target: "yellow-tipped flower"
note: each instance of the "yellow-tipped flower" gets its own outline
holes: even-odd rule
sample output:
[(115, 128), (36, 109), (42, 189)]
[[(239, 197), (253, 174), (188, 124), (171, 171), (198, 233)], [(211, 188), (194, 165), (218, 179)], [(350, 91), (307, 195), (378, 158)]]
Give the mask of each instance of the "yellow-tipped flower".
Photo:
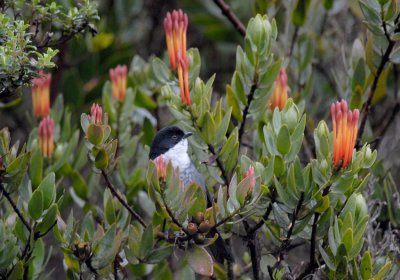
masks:
[(39, 72), (39, 77), (32, 79), (32, 98), (33, 112), (35, 117), (41, 117), (43, 118), (47, 116), (50, 110), (50, 92), (51, 74), (46, 74), (42, 71)]
[(190, 106), (191, 102), (189, 93), (188, 76), (189, 61), (187, 57), (186, 44), (186, 36), (188, 24), (188, 18), (186, 14), (181, 10), (177, 11), (175, 9), (172, 13), (168, 12), (164, 20), (164, 28), (166, 35), (166, 42), (170, 61), (170, 65), (172, 70), (176, 70), (177, 68), (180, 89), (180, 93), (182, 104)]
[(331, 109), (333, 132), (333, 163), (335, 168), (346, 168), (350, 162), (352, 157), (353, 150), (355, 146), (358, 128), (358, 122), (360, 114), (358, 108), (352, 111), (348, 109), (347, 101), (343, 100), (340, 102), (336, 102), (331, 105)]
[(280, 111), (283, 109), (286, 103), (288, 96), (288, 89), (287, 76), (285, 68), (281, 67), (280, 71), (275, 84), (275, 88), (273, 94), (270, 99), (269, 104), (270, 109), (273, 110), (277, 107), (278, 107)]
[(188, 18), (186, 14), (181, 10), (175, 10), (171, 12), (173, 13), (168, 12), (164, 20), (164, 28), (166, 35), (166, 40), (170, 62), (171, 70), (176, 70), (179, 62), (179, 55), (186, 61), (186, 35), (188, 24)]
[(119, 65), (115, 68), (109, 70), (109, 74), (112, 85), (112, 95), (115, 101), (116, 100), (122, 102), (125, 100), (127, 81), (127, 66), (125, 65)]
[(53, 119), (49, 116), (47, 116), (40, 122), (38, 131), (39, 137), (39, 146), (43, 156), (49, 158), (51, 157), (54, 150), (54, 123)]

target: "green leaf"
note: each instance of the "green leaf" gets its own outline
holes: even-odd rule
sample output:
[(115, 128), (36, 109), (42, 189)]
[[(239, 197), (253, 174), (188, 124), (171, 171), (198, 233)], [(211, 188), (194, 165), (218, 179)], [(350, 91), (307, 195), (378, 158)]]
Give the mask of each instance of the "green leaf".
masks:
[(159, 263), (163, 260), (167, 259), (172, 253), (174, 248), (174, 245), (170, 245), (163, 247), (152, 250), (148, 256), (147, 256), (145, 262), (151, 264), (155, 264)]
[(156, 57), (156, 58), (151, 61), (152, 70), (155, 77), (159, 83), (163, 84), (170, 83), (172, 77), (173, 77), (172, 73), (167, 65), (160, 59)]
[(298, 0), (292, 14), (292, 21), (295, 26), (299, 27), (303, 25), (304, 25), (305, 22), (307, 17), (307, 13), (311, 3), (311, 0)]
[(72, 181), (72, 184), (74, 192), (81, 198), (83, 199), (87, 199), (88, 195), (88, 188), (86, 183), (84, 179), (80, 173), (78, 171), (74, 170), (71, 172), (70, 177)]
[(88, 141), (94, 145), (100, 145), (102, 142), (103, 144), (104, 136), (104, 130), (102, 125), (93, 124), (93, 123), (89, 125), (87, 129), (87, 133), (86, 133)]
[(34, 191), (28, 203), (28, 211), (30, 215), (34, 220), (38, 220), (41, 216), (43, 212), (43, 195), (41, 191), (39, 190), (35, 190), (37, 191)]
[(289, 129), (285, 123), (284, 125), (282, 125), (279, 131), (277, 138), (277, 146), (278, 152), (282, 154), (283, 155), (288, 154), (291, 148), (291, 145)]
[(122, 240), (122, 232), (121, 230), (116, 233), (116, 226), (117, 225), (113, 224), (104, 235), (96, 245), (95, 254), (92, 259), (92, 263), (93, 267), (97, 269), (101, 269), (111, 264), (114, 260), (119, 251)]
[(334, 1), (332, 0), (324, 0), (323, 3), (323, 5), (326, 10), (330, 10), (333, 6)]
[(273, 206), (273, 212), (275, 219), (276, 223), (282, 228), (287, 229), (290, 223), (290, 221), (286, 212), (284, 212), (280, 206), (276, 203), (274, 203)]
[(21, 261), (18, 261), (15, 265), (13, 270), (12, 272), (8, 277), (9, 280), (18, 280), (23, 279), (24, 270), (23, 265)]
[(369, 251), (366, 251), (362, 257), (360, 266), (361, 276), (363, 280), (368, 280), (371, 278), (372, 272), (372, 260)]
[(225, 114), (222, 120), (217, 128), (214, 138), (214, 144), (217, 145), (221, 143), (224, 139), (228, 129), (230, 122), (232, 110), (232, 108), (229, 108), (227, 112)]
[(366, 2), (364, 1), (359, 1), (360, 6), (361, 10), (362, 11), (367, 22), (368, 23), (371, 25), (372, 25), (376, 26), (380, 28), (381, 20), (380, 16), (377, 10), (376, 10)]
[(33, 187), (35, 188), (39, 185), (42, 180), (43, 174), (43, 158), (39, 148), (37, 148), (33, 150), (31, 160), (30, 158), (29, 172)]
[(108, 224), (113, 224), (116, 220), (115, 208), (114, 205), (113, 200), (111, 196), (110, 195), (106, 203), (104, 211), (105, 218)]
[(43, 209), (45, 209), (49, 208), (51, 204), (55, 201), (55, 196), (56, 192), (55, 187), (55, 175), (53, 171), (46, 176), (40, 184), (37, 189), (41, 191), (43, 195)]
[(335, 275), (336, 279), (346, 279), (346, 278), (348, 274), (348, 258), (345, 256), (344, 256), (340, 258), (336, 267)]
[(329, 268), (331, 270), (335, 271), (336, 269), (334, 262), (334, 260), (325, 252), (324, 247), (323, 249), (321, 245), (319, 245), (319, 251), (326, 264)]
[(356, 69), (355, 67), (354, 73), (352, 79), (352, 92), (355, 93), (357, 88), (357, 87), (361, 87), (360, 91), (363, 91), (366, 77), (365, 68), (365, 63), (363, 59), (360, 59), (357, 64)]
[(98, 152), (95, 158), (95, 167), (101, 170), (107, 168), (109, 160), (109, 158), (104, 148), (101, 148)]
[(244, 121), (243, 120), (242, 112), (240, 108), (238, 100), (236, 98), (230, 85), (227, 85), (226, 88), (226, 99), (227, 103), (232, 109), (232, 115), (240, 122)]
[(139, 225), (137, 224), (130, 224), (129, 227), (129, 238), (128, 240), (129, 248), (135, 256), (139, 256), (140, 252), (141, 241), (142, 237), (142, 232)]
[(140, 247), (140, 258), (144, 258), (152, 251), (154, 242), (153, 231), (153, 226), (151, 225), (149, 225), (144, 232), (142, 236)]
[(139, 89), (136, 94), (135, 99), (135, 104), (136, 106), (148, 109), (154, 109), (157, 107), (157, 103), (143, 91)]
[(392, 20), (397, 14), (398, 12), (398, 5), (397, 0), (390, 0), (390, 4), (388, 8), (385, 16), (384, 19), (386, 21)]
[(40, 233), (44, 233), (49, 230), (52, 225), (56, 222), (58, 210), (57, 204), (52, 204), (45, 215), (42, 221), (38, 224), (36, 228)]
[(193, 270), (196, 273), (205, 276), (211, 277), (213, 274), (213, 260), (211, 256), (209, 254), (204, 248), (196, 246), (197, 245), (191, 245), (186, 252), (187, 259), (190, 266)]
[(376, 273), (378, 274), (374, 275), (373, 280), (379, 280), (383, 279), (383, 278), (387, 273), (391, 267), (391, 261), (389, 261)]
[(351, 252), (350, 251), (353, 245), (353, 232), (351, 228), (348, 228), (344, 234), (342, 238), (342, 243), (345, 245), (347, 252)]
[(243, 179), (238, 185), (236, 191), (236, 196), (238, 201), (240, 205), (244, 205), (245, 201), (246, 198), (249, 193), (252, 182), (251, 182), (254, 178), (250, 176), (247, 176), (249, 177)]
[(215, 125), (214, 119), (212, 117), (210, 112), (206, 112), (205, 117), (204, 125), (201, 130), (202, 136), (204, 140), (207, 144), (212, 144), (213, 136), (214, 138), (216, 128)]

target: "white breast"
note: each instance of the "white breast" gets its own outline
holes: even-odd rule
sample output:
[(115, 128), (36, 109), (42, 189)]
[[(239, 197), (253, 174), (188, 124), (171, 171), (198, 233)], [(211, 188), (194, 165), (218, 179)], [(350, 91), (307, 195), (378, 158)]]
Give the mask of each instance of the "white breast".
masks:
[(167, 151), (164, 155), (167, 160), (170, 160), (174, 168), (179, 167), (181, 171), (182, 170), (190, 166), (190, 162), (191, 162), (187, 152), (188, 150), (188, 143), (187, 139), (183, 139), (177, 144), (172, 148)]

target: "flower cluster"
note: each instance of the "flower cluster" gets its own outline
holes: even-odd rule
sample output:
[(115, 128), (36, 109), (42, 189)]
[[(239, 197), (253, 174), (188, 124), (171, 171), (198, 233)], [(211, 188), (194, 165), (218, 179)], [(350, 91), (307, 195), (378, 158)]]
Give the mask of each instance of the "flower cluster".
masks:
[(340, 102), (336, 102), (331, 105), (332, 122), (333, 130), (333, 163), (335, 168), (339, 168), (341, 166), (343, 169), (347, 167), (351, 160), (354, 147), (355, 146), (358, 128), (358, 122), (360, 114), (358, 108), (352, 111), (348, 109), (347, 101), (343, 100)]
[(47, 116), (50, 110), (50, 92), (51, 74), (46, 74), (42, 71), (39, 72), (39, 77), (32, 79), (32, 98), (33, 110), (35, 117), (41, 117), (43, 118)]
[(286, 103), (288, 96), (288, 89), (287, 76), (285, 68), (282, 67), (277, 78), (274, 91), (270, 99), (269, 104), (270, 109), (273, 110), (277, 107), (281, 111), (284, 107)]
[(48, 116), (47, 116), (40, 122), (38, 131), (39, 137), (39, 146), (42, 153), (44, 157), (50, 158), (53, 152), (54, 148), (54, 123), (53, 119)]
[(49, 158), (51, 157), (54, 149), (54, 122), (52, 118), (48, 115), (50, 111), (50, 93), (51, 73), (47, 74), (42, 71), (39, 72), (39, 77), (32, 79), (32, 101), (34, 117), (43, 118), (39, 125), (38, 133), (39, 137), (39, 146), (43, 156)]
[(118, 65), (118, 66), (114, 68), (109, 70), (109, 74), (112, 85), (112, 97), (116, 100), (122, 102), (125, 100), (127, 81), (127, 66), (125, 65)]
[(186, 14), (181, 10), (177, 11), (175, 9), (172, 13), (168, 12), (164, 20), (164, 28), (166, 35), (166, 42), (170, 61), (170, 65), (172, 70), (176, 70), (177, 68), (180, 89), (180, 93), (182, 104), (190, 106), (191, 102), (189, 93), (188, 76), (189, 61), (187, 56), (186, 47), (186, 35), (188, 24), (188, 18)]

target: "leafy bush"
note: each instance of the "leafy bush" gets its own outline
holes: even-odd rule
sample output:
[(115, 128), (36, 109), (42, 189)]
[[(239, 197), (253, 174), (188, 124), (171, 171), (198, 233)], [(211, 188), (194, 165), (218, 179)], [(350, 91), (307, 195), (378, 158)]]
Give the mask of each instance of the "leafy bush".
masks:
[[(341, 100), (318, 108), (307, 94), (318, 88), (312, 74), (314, 51), (312, 39), (305, 24), (312, 11), (312, 2), (321, 3), (326, 17), (332, 9), (341, 8), (332, 1), (297, 1), (287, 9), (293, 29), (292, 42), (284, 42), (289, 52), (284, 56), (279, 49), (279, 21), (258, 13), (249, 20), (246, 28), (225, 2), (216, 0), (216, 4), (244, 38), (242, 44), (236, 47), (235, 68), (223, 94), (216, 94), (212, 86), (218, 78), (215, 74), (205, 80), (200, 77), (202, 59), (198, 48), (187, 48), (188, 16), (180, 10), (168, 13), (164, 21), (168, 56), (144, 59), (135, 54), (129, 67), (120, 65), (109, 70), (110, 80), (103, 83), (101, 100), (85, 113), (65, 104), (61, 93), (50, 106), (51, 76), (38, 70), (55, 65), (50, 61), (57, 53), (49, 48), (44, 53), (35, 34), (27, 32), (26, 22), (39, 21), (46, 47), (63, 43), (90, 26), (90, 21), (97, 19), (96, 8), (88, 1), (63, 13), (63, 7), (54, 3), (44, 4), (39, 1), (6, 3), (19, 19), (11, 19), (10, 13), (1, 13), (3, 38), (2, 94), (32, 82), (33, 109), (29, 117), (34, 126), (22, 147), (12, 140), (8, 127), (0, 130), (0, 241), (0, 277), (6, 279), (42, 279), (52, 276), (51, 256), (58, 256), (68, 279), (96, 278), (100, 277), (116, 279), (148, 277), (156, 279), (194, 279), (196, 274), (214, 279), (381, 279), (394, 279), (398, 273), (398, 240), (395, 234), (398, 225), (395, 181), (377, 157), (377, 143), (369, 140), (385, 131), (374, 131), (367, 118), (386, 84), (389, 71), (396, 62), (400, 14), (395, 0), (358, 1), (368, 30), (366, 47), (357, 39), (354, 43), (348, 63), (347, 101)], [(191, 159), (206, 181), (208, 195), (195, 182), (184, 185), (179, 176), (179, 168), (162, 155), (149, 161), (149, 149), (161, 122), (176, 125), (193, 136), (189, 138)], [(279, 6), (280, 0), (273, 4), (255, 0), (254, 6), (258, 12)], [(59, 39), (47, 38), (54, 28), (59, 28)], [(168, 112), (160, 112), (159, 108), (167, 108)]]

